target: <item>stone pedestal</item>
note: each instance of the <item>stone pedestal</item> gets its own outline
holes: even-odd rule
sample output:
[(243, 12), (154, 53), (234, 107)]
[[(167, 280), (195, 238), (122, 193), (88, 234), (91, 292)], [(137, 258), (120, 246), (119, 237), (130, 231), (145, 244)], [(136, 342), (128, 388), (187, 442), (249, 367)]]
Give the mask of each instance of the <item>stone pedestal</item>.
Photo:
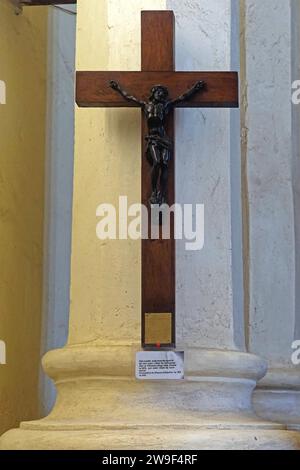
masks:
[[(140, 115), (138, 110), (76, 110), (76, 141), (70, 332), (68, 345), (63, 349), (48, 353), (43, 361), (45, 371), (56, 383), (58, 398), (53, 411), (43, 420), (22, 424), (20, 429), (9, 432), (1, 438), (1, 449), (272, 449), (300, 449), (300, 434), (286, 430), (284, 426), (257, 418), (252, 410), (251, 397), (256, 384), (266, 373), (266, 361), (245, 352), (242, 285), (241, 219), (239, 165), (239, 115), (228, 110), (184, 111), (177, 112), (177, 202), (202, 203), (206, 205), (206, 245), (202, 252), (187, 253), (182, 242), (177, 243), (177, 329), (178, 347), (186, 352), (186, 381), (136, 381), (134, 377), (135, 353), (140, 347), (140, 241), (98, 241), (95, 235), (95, 208), (102, 202), (115, 203), (121, 195), (128, 195), (129, 203), (140, 201)], [(235, 68), (238, 49), (234, 52), (232, 41), (238, 43), (238, 3), (227, 0), (212, 1), (118, 0), (81, 0), (78, 4), (77, 67), (82, 70), (105, 69), (140, 69), (140, 9), (174, 9), (177, 20), (177, 69), (204, 69), (219, 70)]]
[(280, 449), (284, 448), (295, 449), (299, 446), (298, 433), (285, 431), (283, 426), (261, 420), (254, 415), (251, 408), (251, 396), (257, 380), (266, 372), (266, 364), (256, 356), (238, 352), (192, 349), (187, 351), (188, 367), (188, 378), (185, 382), (169, 381), (138, 382), (133, 378), (134, 354), (139, 345), (95, 345), (72, 346), (48, 353), (43, 360), (44, 369), (55, 381), (58, 391), (57, 402), (50, 416), (40, 421), (23, 423), (20, 429), (8, 432), (1, 440), (1, 449), (201, 449)]
[(269, 369), (265, 378), (259, 382), (259, 385), (254, 394), (254, 405), (256, 413), (266, 419), (286, 424), (289, 429), (300, 429), (300, 374), (296, 367), (293, 369), (290, 367), (283, 367), (280, 369)]

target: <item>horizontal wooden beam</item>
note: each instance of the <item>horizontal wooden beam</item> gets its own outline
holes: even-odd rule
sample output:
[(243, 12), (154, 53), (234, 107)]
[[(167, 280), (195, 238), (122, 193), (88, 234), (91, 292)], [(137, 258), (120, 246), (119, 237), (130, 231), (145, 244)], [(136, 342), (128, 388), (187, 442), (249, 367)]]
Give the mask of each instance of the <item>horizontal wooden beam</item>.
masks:
[(20, 3), (24, 6), (40, 6), (51, 5), (70, 4), (76, 4), (77, 2), (77, 0), (21, 0), (22, 1)]
[(205, 108), (212, 107), (238, 107), (239, 103), (238, 90), (238, 74), (235, 72), (101, 72), (97, 71), (93, 72), (78, 71), (76, 79), (76, 101), (79, 106), (84, 107), (138, 107), (133, 103), (126, 101), (115, 91), (109, 87), (109, 80), (117, 80), (126, 91), (140, 99), (144, 100), (148, 100), (151, 88), (155, 85), (161, 84), (167, 86), (172, 99), (180, 95), (195, 84), (199, 79), (205, 81), (206, 85), (205, 89), (196, 95), (190, 100), (178, 106), (188, 108), (201, 107)]

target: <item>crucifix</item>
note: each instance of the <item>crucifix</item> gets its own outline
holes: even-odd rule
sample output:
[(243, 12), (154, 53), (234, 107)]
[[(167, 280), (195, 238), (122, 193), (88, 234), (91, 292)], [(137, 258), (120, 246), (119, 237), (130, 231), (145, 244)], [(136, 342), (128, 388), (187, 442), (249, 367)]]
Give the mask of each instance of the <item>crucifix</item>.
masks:
[(19, 3), (24, 6), (44, 6), (48, 5), (67, 4), (76, 4), (77, 2), (77, 0), (32, 0), (20, 0)]
[[(225, 108), (238, 107), (238, 74), (234, 72), (176, 72), (174, 65), (174, 53), (175, 31), (174, 15), (172, 11), (143, 11), (141, 19), (141, 33), (142, 71), (136, 72), (81, 71), (76, 73), (76, 103), (82, 107), (142, 107), (142, 156), (141, 160), (142, 174), (142, 203), (147, 206), (167, 203), (170, 207), (175, 201), (174, 107), (203, 108), (214, 107)], [(171, 237), (167, 239), (142, 239), (142, 297), (141, 301), (142, 319), (142, 347), (147, 348), (174, 348), (176, 344), (175, 311), (175, 254), (174, 221), (171, 223)], [(151, 211), (148, 211), (150, 224)], [(179, 158), (187, 158), (184, 154)]]

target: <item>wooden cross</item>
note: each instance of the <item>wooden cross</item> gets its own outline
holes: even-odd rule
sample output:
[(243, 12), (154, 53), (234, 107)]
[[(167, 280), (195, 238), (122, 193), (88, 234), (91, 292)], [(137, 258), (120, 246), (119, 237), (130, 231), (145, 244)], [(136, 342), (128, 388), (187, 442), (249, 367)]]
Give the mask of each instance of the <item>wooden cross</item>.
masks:
[(77, 2), (77, 0), (20, 0), (20, 4), (21, 4), (24, 6), (44, 6), (48, 5), (67, 4), (76, 4)]
[[(178, 106), (192, 108), (201, 107), (205, 108), (212, 107), (238, 107), (238, 74), (234, 72), (175, 72), (174, 61), (174, 36), (175, 30), (174, 15), (172, 11), (142, 11), (142, 72), (121, 72), (83, 71), (77, 72), (76, 97), (77, 104), (82, 107), (131, 107), (140, 105), (125, 100), (108, 86), (110, 79), (119, 82), (125, 90), (141, 99), (147, 101), (151, 88), (155, 85), (160, 84), (168, 88), (171, 98), (175, 98), (190, 88), (198, 81), (205, 81), (206, 87), (202, 92), (196, 94), (188, 101), (178, 104)], [(174, 227), (172, 227), (171, 239), (165, 240), (142, 240), (142, 347), (175, 347), (175, 250)], [(145, 137), (147, 133), (146, 119), (143, 115), (142, 128), (142, 156), (141, 160), (142, 172), (142, 203), (148, 206), (150, 182), (150, 168), (145, 156), (146, 148)], [(174, 151), (169, 166), (169, 172), (167, 200), (170, 207), (175, 201), (175, 162)], [(170, 113), (166, 127), (167, 133), (170, 138), (174, 138), (174, 114)]]

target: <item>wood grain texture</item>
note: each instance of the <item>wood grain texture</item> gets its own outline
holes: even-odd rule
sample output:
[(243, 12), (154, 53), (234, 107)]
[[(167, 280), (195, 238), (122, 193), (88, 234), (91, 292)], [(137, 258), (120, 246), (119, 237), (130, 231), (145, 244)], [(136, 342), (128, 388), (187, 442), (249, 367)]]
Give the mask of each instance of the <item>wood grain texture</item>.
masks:
[[(156, 346), (146, 343), (145, 313), (171, 313), (171, 343), (160, 345), (164, 347), (175, 347), (176, 340), (175, 325), (175, 252), (174, 225), (172, 220), (170, 240), (142, 240), (142, 347)], [(150, 78), (146, 85), (143, 79), (145, 98), (148, 98), (151, 86), (163, 82), (162, 72), (166, 74), (165, 83), (170, 87), (169, 79), (174, 75), (175, 63), (174, 45), (175, 37), (175, 24), (173, 11), (163, 11), (161, 12), (142, 12), (142, 36), (141, 59), (143, 76)], [(151, 168), (146, 158), (146, 145), (145, 138), (147, 134), (147, 124), (144, 115), (142, 121), (142, 203), (149, 207), (148, 201), (151, 193)], [(168, 188), (167, 199), (170, 206), (175, 202), (175, 168), (174, 164), (175, 148), (169, 166)], [(166, 127), (167, 134), (170, 139), (174, 140), (174, 112), (168, 116)], [(149, 227), (151, 221), (149, 212)]]
[(170, 71), (174, 71), (175, 65), (175, 54), (174, 50), (175, 46), (175, 17), (173, 11), (143, 11), (141, 14), (141, 63), (142, 71)]
[[(86, 107), (138, 107), (133, 103), (127, 102), (109, 87), (109, 80), (115, 80), (119, 82), (123, 88), (138, 98), (146, 101), (149, 97), (150, 91), (153, 85), (161, 84), (167, 86), (169, 90), (171, 99), (180, 95), (199, 80), (205, 81), (206, 87), (203, 91), (197, 94), (190, 100), (184, 103), (180, 103), (178, 107), (192, 108), (204, 107), (202, 108), (216, 107), (223, 108), (238, 107), (239, 103), (238, 90), (238, 74), (234, 72), (175, 72), (167, 71), (161, 72), (157, 71), (129, 72), (91, 72), (77, 71), (76, 90), (76, 101), (79, 106)], [(148, 49), (154, 50), (153, 41)], [(151, 53), (146, 49), (146, 55)]]

